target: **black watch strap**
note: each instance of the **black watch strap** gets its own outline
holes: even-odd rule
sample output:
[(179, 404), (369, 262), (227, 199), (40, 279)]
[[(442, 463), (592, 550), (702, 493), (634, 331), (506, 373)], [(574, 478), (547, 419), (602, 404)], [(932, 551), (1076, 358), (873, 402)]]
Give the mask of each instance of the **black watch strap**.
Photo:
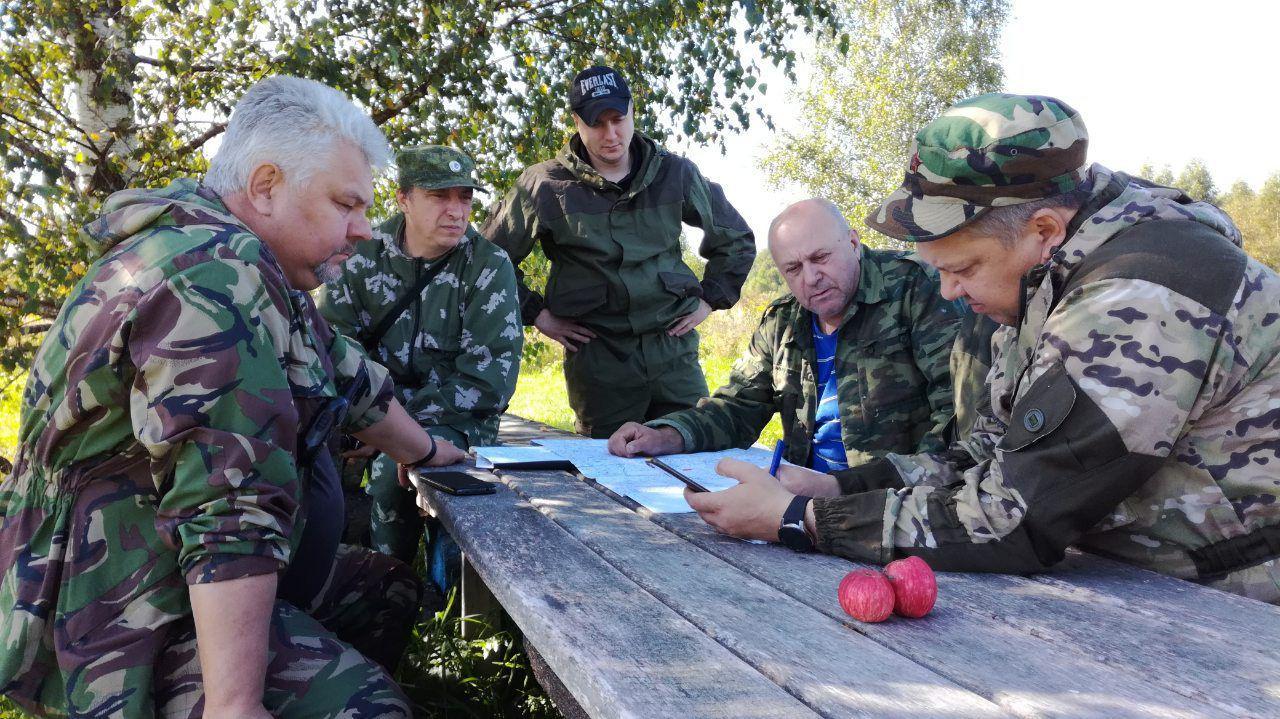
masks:
[(795, 496), (785, 511), (779, 530), (779, 539), (782, 544), (796, 551), (811, 551), (814, 547), (814, 542), (810, 537), (805, 526), (805, 516), (808, 505), (812, 498), (805, 496)]

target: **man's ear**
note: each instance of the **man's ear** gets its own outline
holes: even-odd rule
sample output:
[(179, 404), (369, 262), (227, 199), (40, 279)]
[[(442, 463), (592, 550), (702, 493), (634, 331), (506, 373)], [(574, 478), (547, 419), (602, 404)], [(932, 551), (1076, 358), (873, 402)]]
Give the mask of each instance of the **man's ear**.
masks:
[(284, 183), (284, 173), (277, 165), (270, 163), (265, 163), (255, 167), (251, 172), (246, 193), (247, 197), (257, 213), (263, 216), (270, 216), (278, 203), (280, 192)]
[(1057, 248), (1065, 241), (1067, 223), (1065, 218), (1059, 213), (1046, 207), (1035, 212), (1030, 221), (1031, 228), (1035, 234), (1036, 240), (1039, 245), (1040, 263), (1047, 262)]
[(858, 232), (854, 229), (850, 229), (850, 237), (852, 245), (856, 250), (859, 246), (860, 242), (860, 237)]
[(407, 206), (409, 198), (406, 190), (397, 188), (396, 193), (396, 201), (401, 212), (407, 212)]

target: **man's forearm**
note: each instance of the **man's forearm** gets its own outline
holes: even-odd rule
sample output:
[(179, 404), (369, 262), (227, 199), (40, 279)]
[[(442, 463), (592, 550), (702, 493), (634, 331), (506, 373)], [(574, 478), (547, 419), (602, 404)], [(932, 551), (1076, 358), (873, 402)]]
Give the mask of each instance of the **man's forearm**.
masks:
[(189, 589), (204, 687), (206, 716), (257, 716), (261, 710), (268, 655), (268, 639), (277, 586), (277, 575), (273, 573), (243, 577), (231, 580), (190, 585)]
[(360, 440), (375, 447), (389, 456), (398, 463), (404, 464), (421, 459), (431, 448), (431, 440), (427, 434), (407, 412), (398, 401), (392, 400), (385, 417), (378, 422), (354, 434)]

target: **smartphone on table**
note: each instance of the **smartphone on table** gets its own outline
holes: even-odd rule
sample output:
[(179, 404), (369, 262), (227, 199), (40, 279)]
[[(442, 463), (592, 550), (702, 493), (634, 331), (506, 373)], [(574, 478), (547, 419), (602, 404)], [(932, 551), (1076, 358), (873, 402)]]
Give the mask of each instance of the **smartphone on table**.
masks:
[(698, 482), (658, 458), (654, 457), (646, 460), (648, 464), (664, 471), (682, 482), (694, 492), (707, 492), (709, 490)]
[(458, 471), (444, 471), (442, 472), (420, 472), (416, 475), (423, 483), (430, 487), (449, 494), (459, 496), (490, 494), (496, 492), (493, 484), (470, 474)]

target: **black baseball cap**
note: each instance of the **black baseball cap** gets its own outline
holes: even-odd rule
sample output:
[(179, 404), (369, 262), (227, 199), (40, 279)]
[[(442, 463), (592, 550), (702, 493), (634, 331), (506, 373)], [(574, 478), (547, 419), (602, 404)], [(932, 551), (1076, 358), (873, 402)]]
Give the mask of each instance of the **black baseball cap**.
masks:
[(617, 71), (605, 66), (593, 66), (577, 74), (572, 81), (569, 96), (571, 109), (589, 125), (595, 125), (604, 109), (613, 109), (625, 115), (631, 102), (631, 93), (625, 80)]

